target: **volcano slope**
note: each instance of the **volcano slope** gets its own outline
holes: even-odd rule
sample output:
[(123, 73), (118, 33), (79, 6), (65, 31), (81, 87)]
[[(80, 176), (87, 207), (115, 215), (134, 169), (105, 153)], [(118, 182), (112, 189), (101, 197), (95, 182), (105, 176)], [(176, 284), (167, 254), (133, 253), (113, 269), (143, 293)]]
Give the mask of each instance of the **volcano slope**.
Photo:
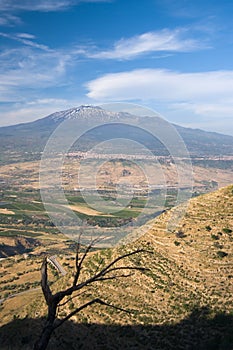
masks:
[[(63, 317), (77, 305), (94, 297), (100, 297), (107, 302), (128, 310), (128, 313), (100, 306), (83, 310), (60, 328), (52, 338), (48, 349), (183, 349), (216, 349), (229, 350), (233, 349), (233, 248), (233, 186), (228, 186), (215, 192), (197, 197), (190, 200), (186, 213), (175, 231), (170, 232), (165, 229), (171, 213), (167, 211), (153, 221), (153, 227), (138, 240), (125, 246), (92, 252), (86, 262), (82, 276), (87, 276), (99, 266), (103, 267), (109, 261), (118, 255), (135, 249), (144, 248), (151, 252), (130, 257), (124, 264), (130, 266), (142, 266), (149, 269), (142, 273), (137, 271), (133, 276), (111, 281), (100, 282), (88, 287), (87, 293), (67, 303), (59, 312), (59, 316)], [(18, 303), (15, 319), (2, 326), (0, 333), (1, 349), (31, 349), (33, 343), (40, 332), (47, 307), (39, 290), (30, 301), (20, 308)], [(66, 265), (67, 275), (59, 279), (52, 286), (53, 290), (64, 288), (70, 283), (74, 269), (74, 260), (70, 257), (60, 255), (60, 262)], [(6, 310), (16, 297), (5, 302), (1, 310), (2, 318), (6, 320)]]

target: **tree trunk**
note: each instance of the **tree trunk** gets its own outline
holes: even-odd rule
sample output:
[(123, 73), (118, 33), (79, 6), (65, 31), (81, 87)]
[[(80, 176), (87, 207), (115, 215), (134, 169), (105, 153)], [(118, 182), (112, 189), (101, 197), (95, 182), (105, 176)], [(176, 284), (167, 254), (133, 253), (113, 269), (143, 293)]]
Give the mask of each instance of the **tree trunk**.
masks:
[(43, 328), (43, 330), (38, 340), (34, 345), (34, 349), (32, 350), (45, 350), (47, 347), (52, 334), (54, 330), (54, 323), (56, 316), (56, 314), (57, 304), (52, 300), (50, 304), (48, 306), (48, 317), (45, 325)]
[(45, 350), (47, 347), (53, 331), (54, 330), (53, 325), (54, 324), (46, 324), (44, 328), (41, 335), (40, 336), (39, 340), (35, 343), (34, 348), (34, 350)]

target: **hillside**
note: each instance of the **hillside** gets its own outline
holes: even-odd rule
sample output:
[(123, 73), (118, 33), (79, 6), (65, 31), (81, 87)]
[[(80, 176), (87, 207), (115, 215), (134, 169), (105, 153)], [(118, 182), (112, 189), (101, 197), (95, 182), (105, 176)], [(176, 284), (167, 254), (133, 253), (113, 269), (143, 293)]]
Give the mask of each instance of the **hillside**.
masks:
[(0, 236), (0, 258), (7, 258), (5, 257), (21, 254), (26, 253), (32, 250), (40, 244), (39, 241), (36, 240), (32, 238), (27, 238), (18, 236), (16, 237), (8, 237)]
[[(232, 350), (233, 302), (232, 292), (233, 266), (233, 186), (228, 186), (217, 191), (191, 199), (186, 214), (175, 232), (167, 232), (165, 228), (170, 215), (169, 210), (153, 221), (153, 228), (137, 241), (129, 245), (111, 250), (107, 249), (91, 253), (83, 272), (86, 276), (100, 264), (104, 264), (120, 253), (143, 247), (153, 253), (132, 257), (126, 262), (131, 266), (143, 266), (150, 269), (142, 273), (136, 272), (134, 276), (114, 281), (108, 281), (88, 288), (88, 295), (79, 297), (82, 301), (89, 300), (90, 296), (100, 296), (106, 301), (132, 311), (130, 314), (100, 306), (90, 308), (73, 317), (72, 322), (57, 331), (48, 349), (76, 349), (79, 343), (81, 349), (180, 349), (194, 350), (205, 349)], [(15, 349), (30, 349), (35, 335), (39, 332), (41, 319), (45, 314), (45, 304), (40, 291), (33, 291), (33, 302), (25, 294), (4, 302), (1, 311), (1, 322), (0, 339), (3, 349), (9, 349), (10, 344)], [(60, 253), (59, 260), (68, 272), (66, 276), (59, 278), (52, 287), (55, 289), (67, 286), (70, 282), (74, 264), (73, 256)], [(62, 317), (75, 306), (71, 302), (66, 304), (65, 309), (60, 311)], [(9, 260), (3, 260), (2, 265), (3, 271), (8, 272)], [(38, 267), (41, 260), (37, 258), (34, 264)], [(13, 267), (17, 268), (17, 258)], [(11, 338), (13, 330), (15, 335)]]

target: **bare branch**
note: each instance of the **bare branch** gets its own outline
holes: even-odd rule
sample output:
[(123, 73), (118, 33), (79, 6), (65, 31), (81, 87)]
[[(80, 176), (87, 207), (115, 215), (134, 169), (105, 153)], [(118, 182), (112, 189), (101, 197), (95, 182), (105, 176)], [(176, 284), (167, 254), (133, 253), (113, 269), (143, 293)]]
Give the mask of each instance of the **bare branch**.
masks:
[[(82, 266), (83, 263), (87, 255), (91, 249), (94, 245), (97, 240), (96, 238), (95, 240), (91, 240), (90, 244), (86, 247), (85, 251), (79, 263), (78, 259), (79, 260), (80, 245), (80, 241), (78, 243), (76, 257), (76, 272), (73, 283), (73, 286), (76, 286), (79, 278)], [(79, 238), (80, 239), (80, 235)]]
[[(57, 320), (57, 313), (60, 307), (64, 306), (69, 302), (83, 294), (83, 291), (72, 297), (73, 293), (83, 288), (88, 287), (91, 283), (109, 280), (114, 280), (120, 278), (125, 278), (133, 275), (133, 270), (144, 271), (149, 270), (143, 267), (131, 266), (114, 266), (121, 260), (139, 253), (151, 253), (153, 252), (141, 249), (119, 256), (103, 268), (99, 265), (93, 273), (92, 277), (88, 278), (78, 285), (78, 281), (84, 261), (97, 239), (93, 241), (87, 246), (80, 260), (80, 252), (81, 246), (79, 240), (77, 247), (75, 263), (76, 265), (76, 271), (72, 286), (66, 289), (53, 294), (52, 293), (48, 284), (47, 259), (45, 256), (41, 269), (41, 284), (45, 300), (48, 306), (48, 314), (47, 319), (38, 342), (35, 343), (34, 349), (46, 349), (50, 338), (53, 331), (66, 321), (76, 314), (89, 306), (96, 303), (110, 307), (125, 312), (131, 312), (129, 311), (108, 303), (98, 298), (91, 300), (77, 308), (61, 320)], [(70, 297), (61, 304), (60, 303), (65, 297)], [(128, 270), (128, 273), (121, 273), (122, 270)]]
[(105, 274), (108, 273), (119, 270), (129, 270), (144, 271), (149, 271), (150, 269), (142, 267), (137, 267), (124, 266), (120, 267), (117, 267), (107, 270)]
[(95, 281), (100, 277), (102, 277), (106, 275), (108, 273), (117, 270), (127, 269), (138, 270), (146, 270), (145, 268), (137, 267), (126, 267), (128, 266), (122, 267), (117, 267), (110, 269), (113, 265), (114, 265), (119, 261), (125, 258), (139, 253), (145, 252), (152, 253), (143, 249), (140, 249), (120, 256), (115, 259), (105, 267), (99, 272), (93, 276), (91, 277), (81, 284), (77, 285), (75, 288), (75, 290), (77, 290), (84, 287), (84, 286), (89, 284)]
[(76, 295), (70, 298), (63, 303), (62, 304), (58, 304), (58, 307), (64, 306), (65, 305), (69, 302), (78, 297), (86, 293), (86, 291), (82, 291), (84, 292), (79, 293)]
[(81, 268), (80, 265), (79, 261), (80, 245), (80, 237), (79, 235), (79, 240), (77, 244), (76, 253), (75, 263), (76, 265), (76, 272), (74, 278), (73, 285), (76, 285), (79, 277)]
[[(151, 269), (140, 267), (135, 267), (121, 266), (123, 267), (119, 267), (113, 268), (105, 272), (103, 276), (110, 273), (110, 272), (114, 272), (120, 270), (130, 270), (141, 271), (141, 272), (145, 271), (149, 271)], [(129, 274), (126, 275), (124, 274), (122, 275), (118, 275), (106, 277), (101, 277), (96, 279), (95, 281), (102, 281), (110, 279), (113, 279), (121, 277), (128, 277), (134, 275), (133, 273)]]
[[(95, 278), (103, 275), (108, 271), (110, 271), (110, 268), (114, 265), (119, 261), (125, 259), (125, 258), (139, 253), (143, 253), (147, 252), (148, 253), (152, 253), (149, 251), (147, 251), (143, 249), (138, 249), (138, 250), (128, 253), (125, 254), (120, 256), (115, 259), (104, 268), (98, 273), (94, 276), (92, 277)], [(133, 268), (136, 269), (136, 267)], [(138, 269), (140, 269), (139, 267)]]
[(103, 281), (108, 280), (112, 280), (117, 279), (123, 277), (129, 277), (134, 275), (132, 272), (131, 274), (127, 274), (117, 275), (106, 277), (101, 277), (95, 280), (95, 282)]
[[(54, 296), (58, 301), (59, 302), (66, 296), (70, 295), (75, 291), (79, 290), (92, 283), (96, 281), (101, 277), (103, 277), (108, 273), (117, 270), (128, 269), (145, 271), (146, 269), (145, 268), (137, 267), (118, 267), (110, 269), (111, 267), (119, 261), (122, 260), (127, 257), (140, 253), (152, 253), (152, 252), (144, 250), (145, 249), (140, 249), (120, 256), (115, 259), (105, 267), (99, 272), (85, 281), (77, 285), (72, 285), (74, 286), (70, 287), (63, 291), (57, 292)], [(90, 245), (89, 245), (86, 250), (89, 249), (88, 252), (91, 248)], [(86, 257), (87, 253), (85, 251), (84, 256)], [(85, 259), (82, 259), (82, 263), (83, 261)]]
[(44, 257), (41, 269), (41, 284), (42, 290), (47, 304), (48, 306), (53, 296), (49, 286), (48, 283), (47, 263), (47, 257)]
[(61, 326), (64, 322), (68, 320), (73, 316), (82, 310), (96, 303), (110, 307), (111, 307), (117, 310), (125, 312), (130, 313), (130, 311), (124, 309), (108, 303), (98, 298), (97, 298), (88, 302), (77, 308), (66, 316), (65, 318), (61, 320), (55, 325), (54, 325), (53, 329), (55, 329)]

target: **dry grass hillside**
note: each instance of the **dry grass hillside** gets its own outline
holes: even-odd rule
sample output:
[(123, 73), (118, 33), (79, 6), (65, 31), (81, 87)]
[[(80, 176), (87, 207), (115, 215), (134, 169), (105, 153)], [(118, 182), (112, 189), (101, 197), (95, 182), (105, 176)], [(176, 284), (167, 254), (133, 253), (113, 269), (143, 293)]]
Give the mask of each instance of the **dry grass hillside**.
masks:
[[(9, 164), (1, 166), (1, 175), (4, 186), (14, 189), (38, 189), (43, 184), (39, 184), (39, 171), (40, 161), (28, 161)], [(130, 162), (112, 161), (107, 161), (103, 166), (99, 168), (97, 175), (98, 185), (107, 187), (111, 184), (116, 184), (122, 176), (123, 172), (127, 170), (127, 181), (132, 184), (136, 184), (145, 185), (146, 181), (145, 176), (138, 166)], [(194, 185), (195, 189), (202, 193), (211, 190), (213, 181), (217, 183), (220, 188), (231, 184), (232, 178), (232, 167), (212, 167), (204, 166), (204, 162), (203, 166), (193, 165), (193, 169)], [(149, 161), (145, 161), (142, 166), (146, 167), (150, 180), (150, 185), (164, 185), (164, 177), (165, 175), (166, 185), (172, 186), (176, 186), (177, 178), (177, 171), (173, 163), (168, 162), (162, 163), (161, 168)], [(69, 190), (77, 187), (78, 181), (77, 182), (80, 163), (78, 159), (71, 157), (65, 160), (63, 172), (63, 180), (64, 188)], [(93, 187), (93, 178), (92, 180), (93, 169), (98, 168), (98, 162), (93, 161), (85, 165), (85, 185)], [(47, 184), (53, 183), (54, 179), (52, 173), (47, 172)]]
[[(64, 316), (78, 304), (93, 297), (101, 296), (105, 301), (131, 311), (126, 313), (102, 306), (97, 306), (85, 310), (73, 317), (71, 323), (56, 331), (48, 349), (148, 349), (203, 349), (233, 350), (232, 328), (233, 320), (233, 186), (228, 186), (215, 192), (197, 197), (191, 200), (185, 215), (175, 232), (166, 232), (166, 225), (170, 215), (169, 211), (164, 213), (153, 222), (153, 228), (137, 241), (124, 247), (103, 250), (91, 253), (83, 271), (83, 276), (89, 276), (98, 266), (102, 266), (119, 254), (143, 247), (151, 252), (133, 256), (126, 261), (127, 265), (148, 267), (148, 271), (135, 273), (132, 277), (98, 283), (87, 288), (87, 293), (76, 300), (70, 302), (60, 309), (60, 317)], [(41, 320), (45, 315), (46, 307), (40, 290), (4, 301), (1, 310), (2, 327), (0, 331), (1, 349), (31, 349), (32, 344), (40, 330)], [(71, 282), (74, 266), (73, 256), (61, 254), (59, 260), (68, 271), (67, 275), (58, 279), (52, 286), (54, 290), (64, 288)]]

